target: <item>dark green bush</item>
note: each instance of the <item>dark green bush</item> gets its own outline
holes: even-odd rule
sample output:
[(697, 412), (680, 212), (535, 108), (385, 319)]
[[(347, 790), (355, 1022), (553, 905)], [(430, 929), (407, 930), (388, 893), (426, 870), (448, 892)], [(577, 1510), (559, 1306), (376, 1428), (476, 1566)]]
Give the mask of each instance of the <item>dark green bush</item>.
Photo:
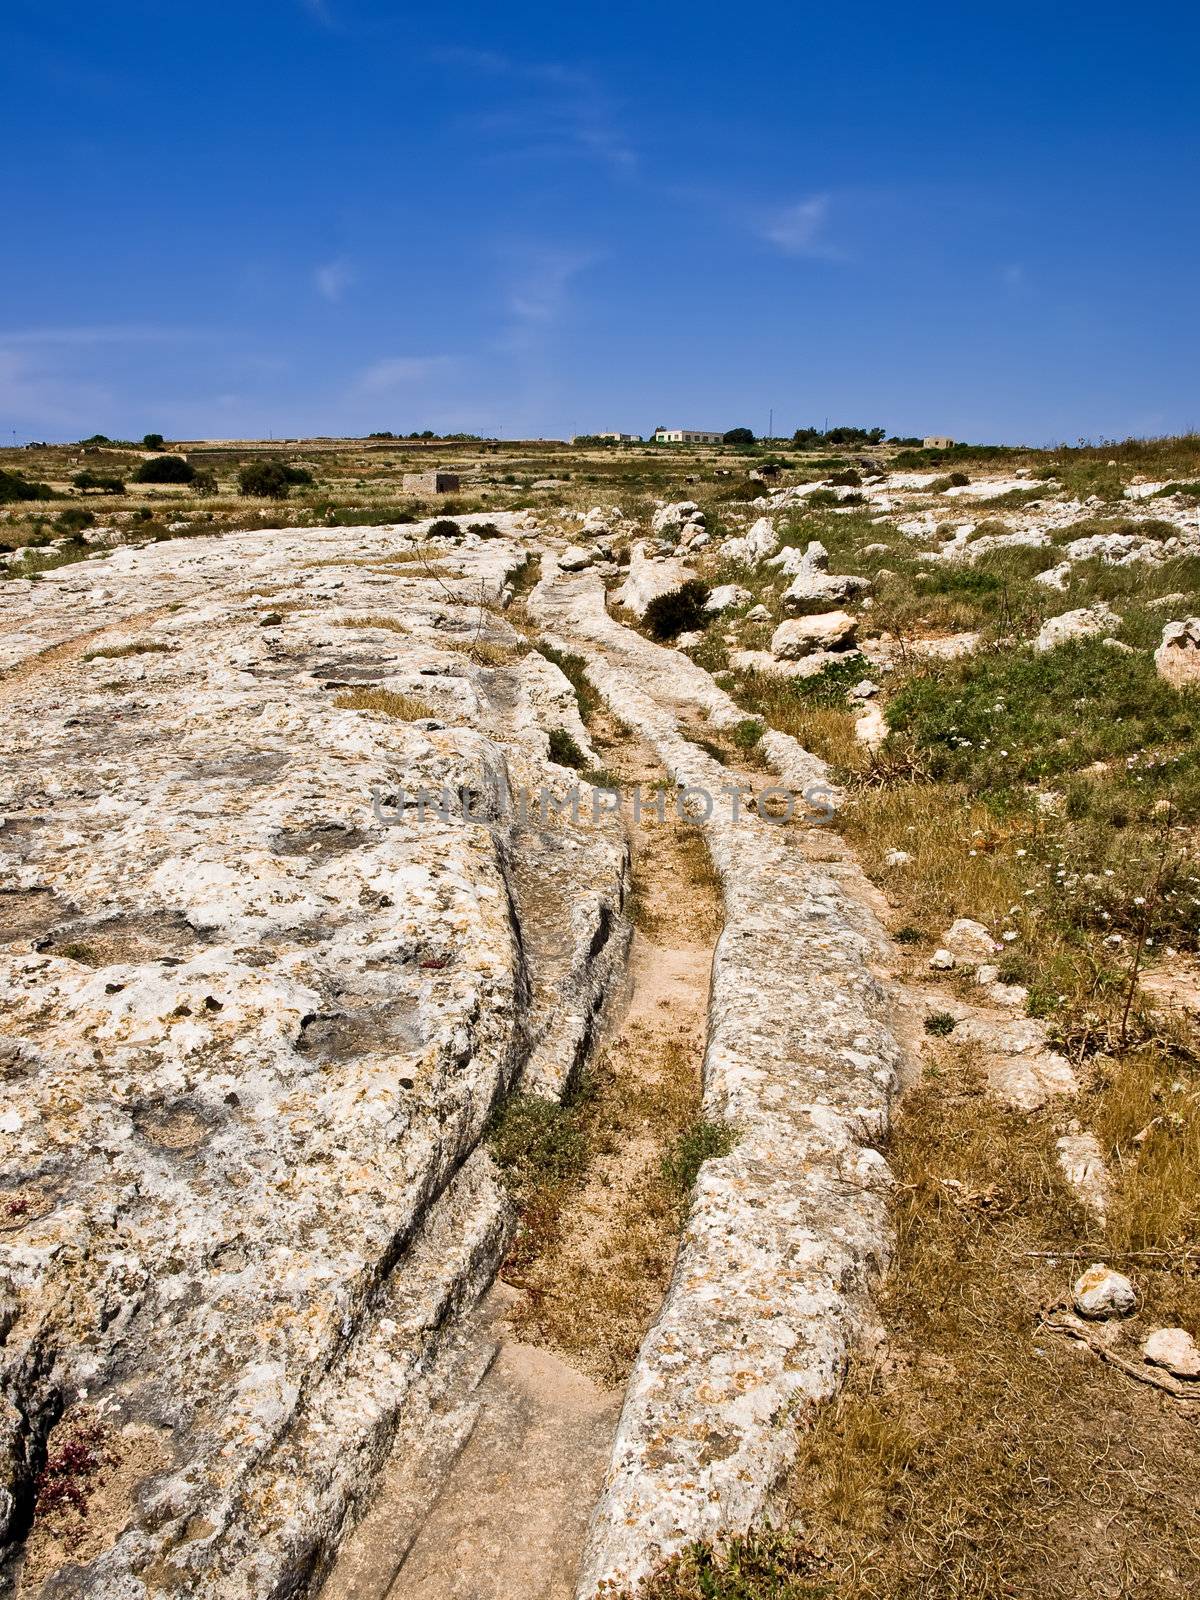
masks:
[(287, 497), (292, 486), (313, 483), (312, 474), (307, 469), (293, 466), (281, 461), (270, 459), (250, 462), (241, 468), (238, 475), (240, 493), (265, 498), (282, 499)]
[(28, 481), (19, 475), (0, 469), (0, 504), (55, 498), (54, 491), (45, 483)]
[(587, 759), (578, 744), (564, 728), (553, 728), (549, 734), (549, 751), (550, 759), (560, 765), (581, 771), (587, 767)]
[(143, 448), (153, 451), (161, 451), (164, 444), (164, 437), (159, 433), (148, 433), (143, 437), (142, 444)]
[(437, 537), (461, 539), (463, 535), (463, 530), (457, 522), (449, 518), (439, 518), (432, 522), (428, 531), (430, 537)]
[(749, 445), (754, 443), (755, 437), (751, 429), (744, 427), (738, 427), (727, 431), (723, 435), (723, 443), (728, 444), (739, 445), (743, 444)]
[(144, 483), (175, 484), (187, 484), (193, 481), (196, 469), (182, 456), (164, 455), (151, 458), (139, 464), (133, 474), (133, 481)]
[(93, 473), (87, 469), (75, 474), (72, 480), (74, 487), (83, 492), (96, 492), (114, 494), (124, 494), (126, 485), (119, 477)]
[(707, 1160), (728, 1154), (737, 1142), (737, 1131), (728, 1123), (700, 1118), (689, 1125), (677, 1138), (673, 1146), (662, 1158), (661, 1167), (664, 1179), (679, 1200), (686, 1200), (695, 1184), (701, 1167)]
[(573, 1182), (586, 1170), (591, 1149), (574, 1106), (562, 1105), (541, 1096), (520, 1093), (509, 1096), (496, 1112), (488, 1131), (488, 1145), (508, 1188), (520, 1199), (541, 1187)]
[[(636, 1589), (637, 1600), (833, 1600), (828, 1563), (811, 1550), (796, 1533), (768, 1528), (732, 1537), (719, 1545), (695, 1543), (665, 1560)], [(613, 1594), (610, 1600), (634, 1600), (628, 1589)]]
[(711, 593), (709, 585), (692, 578), (678, 588), (653, 599), (646, 608), (643, 620), (652, 637), (661, 640), (675, 639), (682, 632), (700, 630), (711, 620), (704, 609)]

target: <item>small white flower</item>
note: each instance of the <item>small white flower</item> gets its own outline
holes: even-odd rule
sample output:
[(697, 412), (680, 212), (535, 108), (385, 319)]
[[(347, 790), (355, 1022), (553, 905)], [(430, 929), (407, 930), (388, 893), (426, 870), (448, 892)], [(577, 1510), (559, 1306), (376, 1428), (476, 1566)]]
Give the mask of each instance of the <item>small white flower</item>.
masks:
[(1014, 942), (1018, 937), (1018, 933), (1013, 930), (1005, 930), (1000, 937), (1006, 942)]

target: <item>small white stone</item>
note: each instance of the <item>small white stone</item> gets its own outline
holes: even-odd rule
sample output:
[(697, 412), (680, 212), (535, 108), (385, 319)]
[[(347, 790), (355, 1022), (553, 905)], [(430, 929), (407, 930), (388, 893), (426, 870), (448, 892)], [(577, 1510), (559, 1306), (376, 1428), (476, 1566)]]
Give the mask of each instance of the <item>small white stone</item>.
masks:
[(1128, 1315), (1136, 1309), (1137, 1295), (1131, 1281), (1121, 1273), (1111, 1270), (1101, 1263), (1094, 1263), (1075, 1283), (1073, 1293), (1074, 1307), (1083, 1318), (1098, 1319)]
[(890, 849), (885, 856), (885, 864), (890, 867), (902, 866), (908, 864), (912, 858), (910, 853), (900, 849)]
[(1182, 1328), (1161, 1328), (1151, 1333), (1143, 1344), (1143, 1356), (1146, 1361), (1166, 1369), (1178, 1378), (1185, 1379), (1200, 1378), (1200, 1352), (1190, 1334)]
[(929, 965), (931, 969), (939, 971), (948, 971), (954, 969), (957, 964), (955, 956), (948, 950), (944, 948), (938, 948), (930, 959)]
[(988, 960), (1001, 948), (991, 937), (986, 928), (978, 922), (968, 918), (958, 918), (943, 934), (943, 944), (960, 960), (975, 963)]

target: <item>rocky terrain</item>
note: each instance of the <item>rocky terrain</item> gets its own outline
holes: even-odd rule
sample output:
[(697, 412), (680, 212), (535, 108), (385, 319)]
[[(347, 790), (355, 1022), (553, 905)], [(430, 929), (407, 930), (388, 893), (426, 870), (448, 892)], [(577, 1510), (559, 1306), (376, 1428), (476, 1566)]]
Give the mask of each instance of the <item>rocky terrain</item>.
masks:
[[(664, 1564), (794, 1514), (789, 1474), (866, 1353), (898, 1345), (884, 1274), (915, 1274), (906, 1206), (930, 1184), (888, 1132), (897, 1091), (969, 1068), (1009, 1141), (1042, 1138), (1071, 1288), (1046, 1314), (1049, 1333), (1179, 1407), (1198, 1394), (1191, 1291), (1130, 1281), (1176, 1237), (1131, 1229), (1130, 1131), (1145, 1170), (1162, 1119), (1129, 1131), (1105, 1098), (1124, 1052), (1143, 1051), (1149, 1114), (1168, 1092), (1188, 1150), (1193, 1102), (1187, 972), (1192, 813), (1188, 721), (1200, 676), (1200, 501), (1187, 485), (1143, 476), (1099, 497), (1027, 465), (942, 476), (871, 460), (766, 486), (600, 505), (563, 502), (374, 526), (297, 526), (106, 543), (41, 571), (11, 557), (0, 654), (6, 745), (0, 827), (2, 1530), (13, 1592), (54, 1597), (483, 1595), (441, 1564), (511, 1452), (547, 1489), (522, 1591), (556, 1596), (659, 1592)], [(639, 870), (628, 783), (606, 765), (624, 738), (661, 774), (638, 801), (675, 811), (711, 864), (718, 900), (698, 1090), (709, 1145), (687, 1174), (674, 1270), (621, 1387), (607, 1399), (495, 1332), (511, 1312), (492, 1286), (533, 1223), (499, 1166), (491, 1130), (513, 1097), (569, 1108), (648, 973), (629, 957)], [(1077, 830), (1121, 784), (1123, 864)], [(1074, 726), (1058, 726), (1026, 686), (1038, 672), (1074, 685)], [(1067, 996), (1087, 938), (1099, 964), (1076, 1021)], [(1173, 1012), (1172, 1033), (1144, 1019), (1142, 972)], [(957, 1207), (986, 1192), (948, 1169), (934, 1180)], [(553, 1498), (576, 1457), (587, 1504)], [(488, 1538), (522, 1505), (498, 1487)], [(1182, 1170), (1171, 1166), (1154, 1204), (1166, 1218)]]

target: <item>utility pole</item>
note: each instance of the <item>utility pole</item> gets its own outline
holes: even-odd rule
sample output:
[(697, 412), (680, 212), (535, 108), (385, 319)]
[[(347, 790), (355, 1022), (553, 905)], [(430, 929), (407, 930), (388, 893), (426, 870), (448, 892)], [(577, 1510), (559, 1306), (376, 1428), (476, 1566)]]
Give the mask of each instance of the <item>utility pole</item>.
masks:
[(773, 420), (773, 406), (769, 412), (768, 442), (774, 439)]

